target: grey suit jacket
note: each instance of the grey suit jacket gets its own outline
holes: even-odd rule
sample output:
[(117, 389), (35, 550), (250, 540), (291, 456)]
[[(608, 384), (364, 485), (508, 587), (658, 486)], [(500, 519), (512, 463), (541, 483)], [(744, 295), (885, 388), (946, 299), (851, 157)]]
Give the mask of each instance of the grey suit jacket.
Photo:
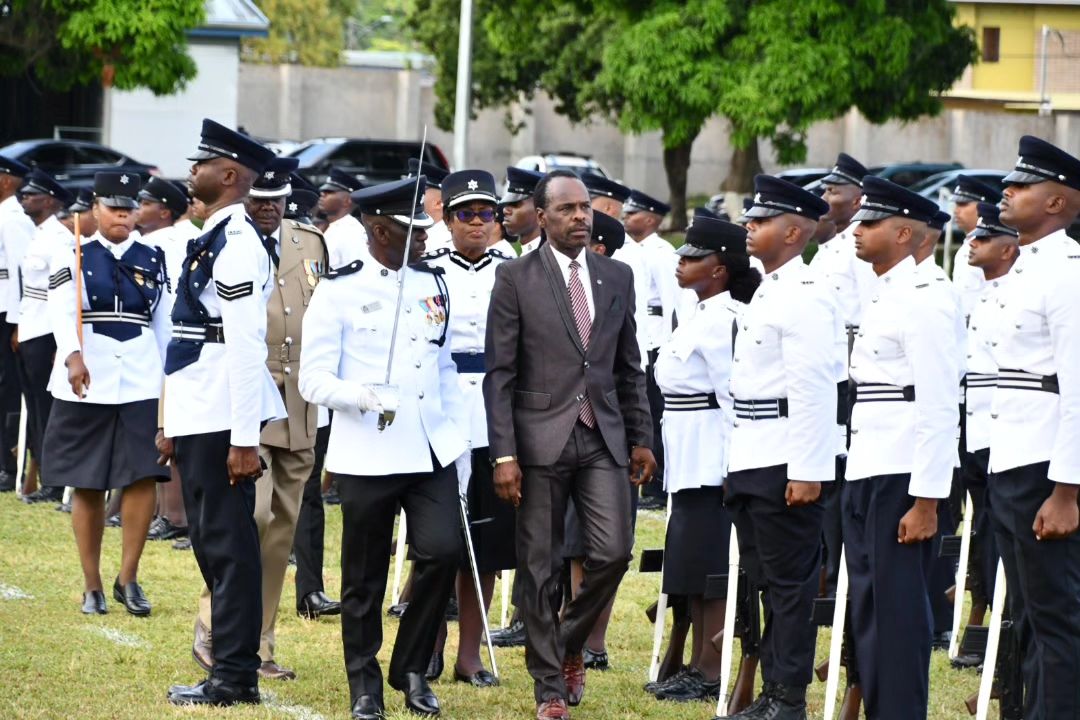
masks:
[(544, 244), (539, 250), (498, 266), (491, 298), (486, 333), (486, 373), (483, 384), (487, 414), (490, 451), (493, 458), (516, 455), (522, 465), (551, 465), (559, 458), (578, 417), (581, 395), (587, 391), (605, 444), (618, 464), (628, 464), (630, 446), (653, 447), (652, 427), (634, 322), (635, 301), (632, 271), (628, 266), (587, 250), (582, 251), (588, 268), (595, 311), (588, 352), (584, 349), (576, 327), (565, 282), (550, 245)]

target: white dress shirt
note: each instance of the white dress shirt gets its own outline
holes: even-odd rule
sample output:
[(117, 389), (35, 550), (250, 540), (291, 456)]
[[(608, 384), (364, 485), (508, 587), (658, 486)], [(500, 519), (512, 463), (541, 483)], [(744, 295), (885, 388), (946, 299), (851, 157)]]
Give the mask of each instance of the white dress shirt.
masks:
[[(213, 267), (211, 282), (215, 287), (206, 287), (198, 298), (211, 317), (221, 317), (225, 343), (205, 343), (197, 361), (167, 376), (165, 386), (165, 434), (171, 437), (230, 430), (230, 445), (241, 447), (258, 447), (262, 421), (285, 417), (286, 412), (280, 393), (266, 366), (266, 307), (275, 275), (270, 259), (255, 228), (248, 220), (243, 205), (238, 203), (217, 210), (203, 225), (208, 232), (224, 221), (227, 239)], [(229, 293), (233, 300), (220, 297), (221, 288), (242, 288), (249, 285), (247, 293)]]
[(850, 375), (856, 385), (886, 385), (895, 388), (914, 387), (914, 401), (856, 401), (851, 416), (852, 437), (848, 453), (846, 479), (850, 482), (882, 475), (911, 473), (907, 491), (914, 497), (943, 498), (949, 496), (953, 470), (957, 460), (956, 432), (959, 421), (959, 372), (963, 352), (955, 330), (959, 310), (955, 303), (917, 272), (913, 257), (907, 257), (880, 277), (878, 290), (866, 310), (851, 354)]
[(12, 195), (0, 203), (0, 313), (8, 313), (7, 322), (14, 323), (18, 315), (19, 292), (19, 266), (27, 248), (34, 235), (35, 225), (23, 209), (16, 196)]
[[(33, 237), (22, 258), (21, 267), (22, 296), (19, 304), (18, 329), (20, 342), (51, 334), (52, 329), (49, 317), (47, 300), (51, 264), (54, 256), (60, 252), (66, 252), (74, 247), (74, 235), (54, 216), (50, 216), (35, 229)], [(14, 320), (9, 316), (9, 323)]]
[(964, 318), (970, 317), (976, 303), (979, 299), (985, 280), (984, 274), (981, 269), (969, 264), (970, 246), (970, 240), (966, 236), (954, 255), (952, 269), (952, 281), (958, 293)]
[(836, 426), (838, 404), (837, 379), (842, 376), (844, 360), (839, 339), (845, 333), (832, 290), (797, 256), (773, 272), (766, 274), (741, 320), (735, 343), (731, 390), (737, 406), (740, 401), (787, 399), (788, 416), (771, 419), (735, 419), (729, 461), (729, 472), (787, 464), (788, 479), (804, 481), (834, 481), (837, 435), (822, 430)]
[[(446, 326), (445, 293), (433, 274), (410, 268), (405, 270), (403, 298), (390, 382), (397, 389), (398, 407), (393, 423), (380, 432), (377, 412), (360, 412), (359, 403), (363, 386), (385, 384), (398, 293), (397, 273), (371, 259), (358, 272), (319, 282), (304, 317), (299, 388), (305, 400), (335, 410), (326, 459), (326, 471), (350, 475), (381, 476), (432, 471), (432, 452), (442, 466), (450, 466), (466, 449), (467, 416), (460, 391), (457, 368), (451, 357), (452, 336)], [(436, 343), (446, 335), (442, 347)]]
[(589, 315), (591, 320), (595, 318), (595, 304), (587, 261), (588, 249), (582, 249), (576, 258), (572, 258), (552, 247), (552, 253), (562, 273), (564, 282), (569, 294), (569, 283), (571, 275), (570, 263), (576, 259), (578, 266), (578, 276), (582, 284), (587, 301)]
[(541, 237), (539, 236), (530, 241), (521, 244), (521, 251), (520, 255), (523, 256), (539, 248), (541, 244)]
[[(1062, 229), (1033, 243), (1020, 246), (1020, 254), (1009, 275), (1006, 289), (999, 297), (999, 310), (992, 331), (991, 351), (999, 369), (999, 379), (992, 401), (990, 469), (996, 472), (1049, 461), (1049, 480), (1080, 485), (1080, 308), (1080, 248)], [(1019, 384), (1006, 380), (1007, 370), (1018, 370), (1040, 376), (1057, 375), (1059, 393), (1002, 386)]]
[(361, 222), (351, 214), (347, 214), (337, 220), (329, 224), (323, 234), (328, 254), (329, 264), (332, 269), (342, 268), (356, 260), (360, 260), (366, 263), (370, 258), (366, 231)]
[(1007, 274), (992, 281), (985, 282), (970, 313), (967, 336), (965, 403), (965, 451), (970, 453), (989, 448), (991, 435), (991, 410), (998, 368), (992, 352), (993, 333), (996, 322), (996, 316), (1000, 311), (999, 296), (1006, 291), (1011, 276)]

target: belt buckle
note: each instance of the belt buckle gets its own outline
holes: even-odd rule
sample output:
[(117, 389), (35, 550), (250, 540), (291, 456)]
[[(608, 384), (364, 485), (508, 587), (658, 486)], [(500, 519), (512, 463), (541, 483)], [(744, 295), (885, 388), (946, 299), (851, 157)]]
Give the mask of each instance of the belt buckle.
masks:
[(752, 400), (750, 406), (750, 418), (753, 422), (757, 420), (757, 401)]

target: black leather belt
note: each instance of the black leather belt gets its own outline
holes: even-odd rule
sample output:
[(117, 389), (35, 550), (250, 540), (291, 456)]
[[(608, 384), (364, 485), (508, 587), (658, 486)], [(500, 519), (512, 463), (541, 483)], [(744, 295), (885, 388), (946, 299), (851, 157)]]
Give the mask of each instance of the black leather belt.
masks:
[(719, 409), (720, 407), (715, 393), (686, 395), (665, 393), (663, 396), (665, 405), (664, 410), (673, 412), (702, 410), (713, 409)]
[(969, 372), (965, 376), (963, 385), (967, 388), (992, 388), (997, 386), (998, 376), (995, 374), (989, 374)]
[(149, 317), (136, 313), (131, 313), (107, 311), (88, 311), (83, 311), (82, 320), (83, 324), (93, 324), (102, 322), (134, 324), (144, 327), (149, 327), (151, 322)]
[(898, 386), (886, 384), (870, 383), (856, 384), (856, 403), (875, 402), (913, 402), (915, 398), (915, 389), (914, 385), (904, 386)]
[(734, 406), (735, 416), (740, 419), (759, 420), (779, 419), (788, 416), (788, 399), (783, 397), (778, 399), (734, 400)]
[(660, 306), (651, 305), (647, 307), (647, 316), (663, 316), (663, 308), (664, 307)]
[(223, 326), (216, 324), (179, 323), (174, 321), (172, 329), (172, 339), (212, 343), (224, 343)]
[(1059, 384), (1057, 375), (1040, 375), (1016, 369), (1009, 369), (1001, 368), (998, 373), (996, 387), (1003, 389), (1014, 389), (1039, 391), (1059, 394)]

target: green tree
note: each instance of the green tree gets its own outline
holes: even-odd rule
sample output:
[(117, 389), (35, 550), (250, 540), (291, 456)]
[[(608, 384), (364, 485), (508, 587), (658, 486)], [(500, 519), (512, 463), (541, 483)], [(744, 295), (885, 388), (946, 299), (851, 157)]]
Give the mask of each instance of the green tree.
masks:
[[(839, 117), (855, 106), (871, 121), (910, 120), (941, 109), (938, 93), (948, 89), (975, 57), (976, 47), (971, 29), (953, 25), (954, 10), (946, 0), (651, 0), (540, 0), (527, 4), (477, 0), (475, 14), (480, 20), (474, 34), (473, 108), (500, 107), (543, 90), (556, 99), (558, 110), (576, 122), (596, 116), (611, 119), (627, 132), (661, 131), (675, 227), (684, 223), (686, 179), (693, 141), (713, 115), (727, 119), (736, 151), (724, 189), (746, 191), (752, 174), (761, 167), (756, 153), (759, 138), (770, 141), (781, 163), (801, 162), (806, 157), (806, 132), (813, 123)], [(451, 125), (457, 48), (457, 3), (453, 0), (417, 0), (410, 21), (420, 42), (436, 56), (437, 119), (443, 128)]]
[(64, 90), (78, 84), (97, 81), (122, 89), (147, 88), (159, 95), (172, 93), (183, 87), (196, 73), (196, 66), (186, 49), (186, 32), (205, 21), (204, 0), (12, 0), (10, 16), (0, 19), (0, 74), (16, 75), (31, 71), (38, 81), (53, 89)]
[(332, 0), (258, 0), (258, 5), (270, 21), (269, 37), (248, 39), (243, 42), (243, 58), (248, 61), (271, 63), (296, 63), (304, 65), (330, 67), (338, 65), (344, 48), (344, 26), (351, 4)]

